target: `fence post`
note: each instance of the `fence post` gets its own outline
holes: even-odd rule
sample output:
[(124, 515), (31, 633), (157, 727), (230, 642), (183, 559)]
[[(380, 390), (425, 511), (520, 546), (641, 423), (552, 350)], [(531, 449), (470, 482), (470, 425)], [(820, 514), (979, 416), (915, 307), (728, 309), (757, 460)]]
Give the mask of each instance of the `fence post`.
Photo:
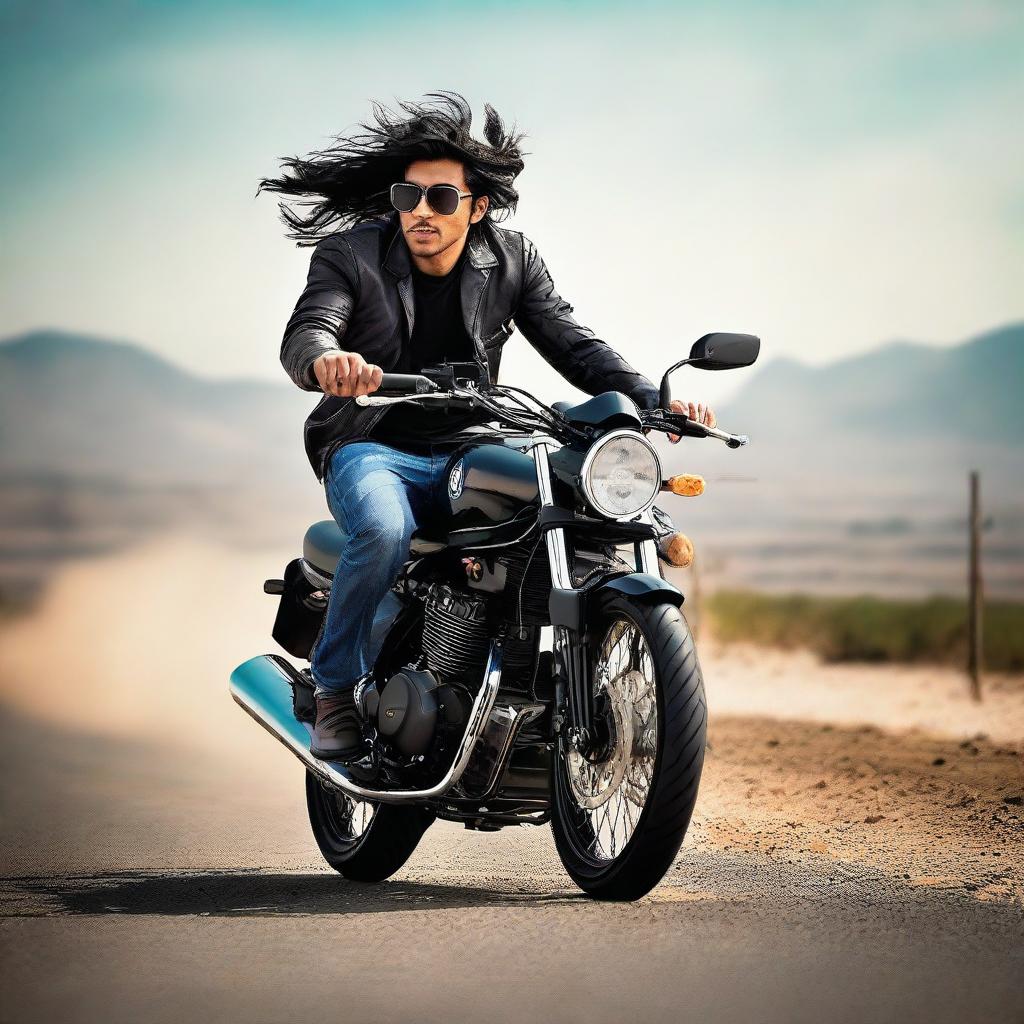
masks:
[(968, 659), (968, 669), (971, 697), (977, 701), (981, 701), (981, 693), (983, 606), (982, 584), (980, 562), (980, 532), (981, 526), (979, 484), (979, 471), (970, 471), (969, 556)]
[(695, 552), (690, 568), (692, 581), (691, 594), (695, 623), (690, 629), (694, 640), (698, 640), (703, 632), (703, 619), (704, 611), (702, 599), (699, 559)]

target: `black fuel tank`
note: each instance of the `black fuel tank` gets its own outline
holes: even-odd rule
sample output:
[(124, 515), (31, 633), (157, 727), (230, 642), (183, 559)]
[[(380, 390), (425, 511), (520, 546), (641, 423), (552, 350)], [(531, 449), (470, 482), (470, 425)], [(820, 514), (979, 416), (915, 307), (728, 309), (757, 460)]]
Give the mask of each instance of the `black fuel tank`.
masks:
[(535, 521), (538, 509), (538, 488), (534, 459), (529, 450), (531, 439), (512, 437), (460, 449), (451, 457), (447, 469), (447, 492), (449, 515), (446, 527), (451, 546), (473, 546), (510, 543), (527, 532)]

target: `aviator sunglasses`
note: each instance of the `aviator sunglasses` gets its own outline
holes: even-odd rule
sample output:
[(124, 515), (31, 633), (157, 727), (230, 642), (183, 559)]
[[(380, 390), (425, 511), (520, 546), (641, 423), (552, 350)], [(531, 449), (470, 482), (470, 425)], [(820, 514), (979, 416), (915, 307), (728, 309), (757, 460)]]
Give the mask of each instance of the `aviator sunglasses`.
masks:
[(421, 197), (425, 195), (428, 206), (438, 215), (451, 215), (456, 211), (462, 198), (471, 197), (473, 193), (462, 193), (454, 186), (446, 184), (433, 185), (425, 188), (419, 185), (407, 182), (392, 184), (390, 192), (391, 205), (399, 212), (411, 212), (418, 206)]

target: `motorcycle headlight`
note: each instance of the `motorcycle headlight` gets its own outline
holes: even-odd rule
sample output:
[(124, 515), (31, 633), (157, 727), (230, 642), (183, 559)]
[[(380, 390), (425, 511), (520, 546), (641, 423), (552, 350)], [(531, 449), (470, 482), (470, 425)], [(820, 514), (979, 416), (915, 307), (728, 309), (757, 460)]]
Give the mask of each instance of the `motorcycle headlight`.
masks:
[(581, 485), (586, 500), (600, 515), (614, 519), (626, 519), (641, 513), (652, 505), (661, 487), (661, 468), (655, 449), (633, 429), (610, 432), (595, 443), (586, 456), (581, 473)]

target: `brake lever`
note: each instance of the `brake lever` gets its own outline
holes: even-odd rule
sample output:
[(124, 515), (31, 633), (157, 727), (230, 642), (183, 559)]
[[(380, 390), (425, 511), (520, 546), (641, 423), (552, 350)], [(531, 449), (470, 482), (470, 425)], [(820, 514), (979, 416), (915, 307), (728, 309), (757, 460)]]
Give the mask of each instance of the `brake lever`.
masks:
[[(712, 437), (722, 441), (732, 450), (749, 444), (749, 437), (745, 435), (736, 435), (701, 423), (679, 414), (663, 412), (659, 419), (659, 426), (667, 425), (671, 428), (675, 425), (673, 421), (679, 422), (678, 431), (678, 436), (701, 437)], [(676, 433), (675, 429), (669, 432)]]
[(433, 392), (435, 393), (417, 394), (402, 396), (359, 395), (355, 397), (355, 403), (361, 407), (376, 407), (408, 402), (415, 402), (432, 399), (442, 399), (449, 400), (452, 396), (447, 392)]
[(745, 435), (736, 435), (714, 428), (705, 426), (708, 436), (714, 437), (725, 442), (728, 447), (732, 449), (738, 448), (749, 444), (749, 436)]

